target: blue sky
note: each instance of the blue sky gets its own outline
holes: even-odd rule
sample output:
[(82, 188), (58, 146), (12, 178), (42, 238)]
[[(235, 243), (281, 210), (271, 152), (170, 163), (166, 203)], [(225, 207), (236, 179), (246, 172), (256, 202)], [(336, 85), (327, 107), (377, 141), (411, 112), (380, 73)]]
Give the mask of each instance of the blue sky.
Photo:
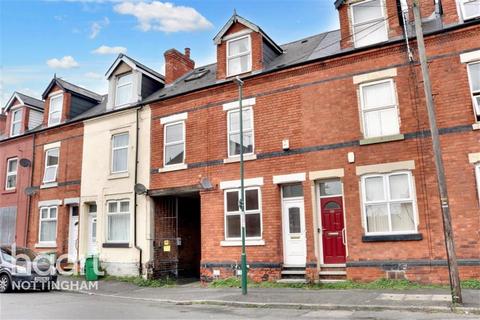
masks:
[(171, 48), (181, 49), (191, 47), (191, 55), (197, 66), (215, 62), (215, 49), (212, 39), (229, 18), (235, 8), (240, 15), (261, 26), (277, 43), (282, 44), (321, 32), (338, 28), (338, 18), (332, 0), (245, 0), (241, 1), (211, 0), (183, 1), (119, 0), (0, 0), (0, 100), (2, 107), (15, 90), (34, 96), (39, 97), (55, 73), (66, 80), (100, 93), (105, 93), (107, 88), (104, 74), (119, 52), (123, 52), (163, 74), (164, 64), (163, 52)]

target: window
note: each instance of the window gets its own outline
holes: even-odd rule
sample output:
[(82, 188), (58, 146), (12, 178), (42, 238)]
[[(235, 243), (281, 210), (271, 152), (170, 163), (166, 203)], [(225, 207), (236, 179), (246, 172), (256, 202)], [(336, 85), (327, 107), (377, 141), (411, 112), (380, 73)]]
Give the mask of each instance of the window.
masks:
[(49, 111), (48, 118), (48, 126), (58, 125), (61, 121), (61, 117), (63, 105), (63, 94), (59, 94), (61, 95), (52, 96), (50, 99)]
[(477, 181), (477, 185), (479, 201), (480, 201), (480, 163), (478, 163), (475, 168)]
[(115, 105), (117, 106), (121, 106), (132, 102), (133, 92), (133, 77), (132, 73), (129, 73), (124, 75), (117, 77), (116, 83), (115, 100)]
[(360, 47), (386, 41), (388, 40), (388, 33), (383, 4), (383, 0), (368, 0), (351, 5), (351, 11), (353, 27), (353, 36), (355, 47)]
[(11, 124), (11, 136), (16, 136), (20, 134), (21, 133), (22, 113), (22, 109), (17, 109), (12, 111)]
[(57, 207), (40, 207), (40, 225), (39, 238), (39, 242), (56, 242), (57, 216)]
[(180, 122), (165, 124), (164, 129), (164, 166), (179, 164), (183, 164), (185, 159), (185, 123), (182, 121)]
[(467, 20), (472, 19), (478, 17), (480, 17), (480, 0), (459, 0), (462, 14), (463, 20)]
[(11, 190), (16, 188), (17, 175), (18, 165), (18, 159), (16, 158), (12, 158), (7, 160), (6, 181), (6, 185), (5, 189), (7, 190)]
[(243, 37), (227, 41), (227, 76), (231, 76), (247, 72), (251, 70), (251, 40), (249, 35)]
[(360, 86), (361, 103), (362, 111), (364, 135), (367, 138), (392, 135), (399, 133), (399, 127), (398, 110), (393, 80), (390, 79), (364, 84)]
[[(255, 239), (260, 239), (262, 234), (261, 209), (261, 197), (259, 188), (246, 188), (244, 197), (245, 201), (245, 218), (246, 238)], [(225, 238), (229, 240), (237, 240), (241, 239), (241, 221), (242, 217), (241, 210), (239, 206), (240, 190), (227, 190), (225, 193)]]
[[(228, 111), (228, 157), (240, 155), (240, 125), (239, 116), (240, 114), (239, 109)], [(253, 119), (253, 111), (251, 107), (243, 109), (243, 154), (252, 154), (254, 151)]]
[(474, 109), (475, 114), (477, 123), (478, 122), (480, 122), (480, 60), (479, 62), (471, 63), (467, 65), (468, 69), (468, 73), (471, 90), (472, 97)]
[(53, 149), (48, 149), (46, 152), (45, 163), (45, 169), (43, 181), (44, 183), (55, 182), (57, 178), (58, 165), (59, 161), (59, 148), (51, 148)]
[(363, 209), (366, 232), (368, 234), (390, 234), (415, 233), (417, 226), (416, 222), (415, 205), (412, 177), (410, 172), (399, 172), (395, 173), (380, 175), (370, 175), (362, 177)]
[(301, 183), (297, 183), (293, 184), (290, 184), (282, 185), (282, 197), (285, 198), (303, 197), (303, 187)]
[(130, 223), (129, 200), (122, 200), (120, 201), (111, 201), (107, 202), (108, 211), (107, 212), (107, 242), (120, 242), (122, 243), (129, 242), (130, 228)]
[(112, 165), (111, 169), (112, 173), (124, 172), (128, 170), (128, 155), (129, 133), (123, 133), (121, 134), (117, 134), (112, 136)]

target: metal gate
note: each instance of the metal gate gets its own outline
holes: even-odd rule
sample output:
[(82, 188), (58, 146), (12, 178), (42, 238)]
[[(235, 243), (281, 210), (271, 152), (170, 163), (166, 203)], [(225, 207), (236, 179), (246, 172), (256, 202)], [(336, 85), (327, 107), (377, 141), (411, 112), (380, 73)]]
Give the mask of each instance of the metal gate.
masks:
[(178, 197), (161, 197), (155, 200), (155, 224), (154, 261), (154, 269), (153, 271), (154, 277), (164, 277), (169, 276), (178, 277), (178, 248), (179, 244), (178, 231)]

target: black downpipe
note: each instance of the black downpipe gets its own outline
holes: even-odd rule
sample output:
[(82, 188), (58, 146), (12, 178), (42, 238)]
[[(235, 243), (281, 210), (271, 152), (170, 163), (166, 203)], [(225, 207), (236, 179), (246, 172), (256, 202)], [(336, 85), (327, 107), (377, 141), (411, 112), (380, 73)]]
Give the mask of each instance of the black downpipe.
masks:
[[(137, 244), (137, 194), (138, 193), (134, 192), (134, 246), (139, 252), (139, 275), (142, 276), (143, 267), (142, 266), (142, 250)], [(139, 141), (139, 109), (141, 108), (137, 108), (136, 111), (136, 136), (135, 159), (135, 163), (134, 178), (135, 186), (138, 182), (137, 180), (138, 172), (137, 174), (138, 168), (138, 157), (139, 153), (138, 149)]]

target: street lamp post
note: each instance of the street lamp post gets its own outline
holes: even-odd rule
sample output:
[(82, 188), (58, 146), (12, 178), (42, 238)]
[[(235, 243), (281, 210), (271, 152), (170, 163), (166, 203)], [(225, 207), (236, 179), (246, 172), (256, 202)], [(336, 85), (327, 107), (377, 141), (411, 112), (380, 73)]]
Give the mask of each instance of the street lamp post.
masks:
[(239, 95), (239, 113), (240, 149), (240, 186), (241, 184), (240, 192), (239, 207), (241, 211), (241, 241), (242, 245), (241, 262), (241, 278), (242, 294), (245, 295), (247, 294), (247, 266), (245, 244), (246, 231), (245, 226), (245, 219), (244, 178), (244, 158), (243, 154), (244, 150), (243, 141), (243, 109), (242, 105), (243, 93), (243, 85), (244, 83), (238, 76), (234, 78), (234, 82), (238, 85)]

